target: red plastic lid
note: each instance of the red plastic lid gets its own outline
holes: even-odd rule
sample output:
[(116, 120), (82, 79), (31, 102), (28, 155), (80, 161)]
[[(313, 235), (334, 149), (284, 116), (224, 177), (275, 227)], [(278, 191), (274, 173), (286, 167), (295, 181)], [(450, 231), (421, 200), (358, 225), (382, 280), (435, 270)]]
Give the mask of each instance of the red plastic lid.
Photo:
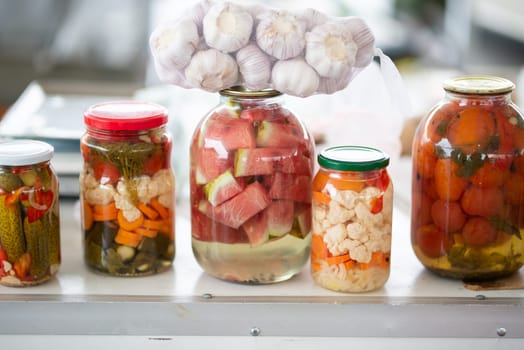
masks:
[(84, 114), (84, 123), (88, 126), (105, 130), (142, 130), (154, 128), (161, 126), (167, 123), (168, 119), (167, 109), (157, 104), (137, 101), (112, 101), (91, 106)]

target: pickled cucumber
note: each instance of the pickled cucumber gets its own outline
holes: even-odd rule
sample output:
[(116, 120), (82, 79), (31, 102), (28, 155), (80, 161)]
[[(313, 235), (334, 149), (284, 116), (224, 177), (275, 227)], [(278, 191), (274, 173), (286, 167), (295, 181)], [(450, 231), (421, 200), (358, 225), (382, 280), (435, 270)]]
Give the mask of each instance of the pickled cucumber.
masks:
[(0, 173), (0, 188), (7, 192), (10, 192), (22, 186), (22, 182), (21, 182), (19, 177), (11, 173), (5, 172), (7, 173)]
[(42, 219), (29, 223), (27, 216), (24, 220), (24, 229), (27, 246), (27, 250), (31, 257), (31, 263), (30, 272), (32, 276), (39, 277), (45, 274), (49, 267), (48, 242), (48, 231), (45, 224), (43, 223)]
[(6, 205), (5, 202), (7, 195), (3, 194), (0, 197), (0, 239), (2, 246), (7, 253), (9, 261), (12, 263), (16, 262), (19, 258), (26, 250), (26, 241), (25, 243), (21, 217), (21, 211), (18, 203), (14, 203), (10, 205)]
[(44, 222), (46, 225), (46, 229), (48, 233), (48, 247), (49, 265), (60, 264), (60, 237), (59, 216), (52, 212), (44, 218), (46, 218)]

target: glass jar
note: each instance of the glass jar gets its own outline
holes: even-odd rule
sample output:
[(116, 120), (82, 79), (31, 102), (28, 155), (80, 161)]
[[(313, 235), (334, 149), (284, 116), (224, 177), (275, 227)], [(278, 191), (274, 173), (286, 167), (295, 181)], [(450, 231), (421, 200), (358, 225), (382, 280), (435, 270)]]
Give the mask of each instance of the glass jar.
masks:
[(95, 270), (112, 275), (121, 276), (135, 276), (152, 274), (165, 270), (171, 266), (175, 253), (175, 181), (170, 160), (172, 141), (171, 136), (166, 127), (168, 117), (166, 109), (156, 104), (131, 101), (115, 101), (92, 106), (84, 114), (86, 132), (81, 139), (81, 151), (83, 158), (83, 170), (80, 176), (80, 196), (85, 263)]
[(54, 150), (52, 146), (44, 142), (31, 140), (18, 140), (0, 143), (0, 285), (21, 287), (40, 284), (48, 280), (57, 273), (60, 265), (60, 236), (58, 180), (50, 164)]
[(264, 284), (286, 280), (300, 271), (308, 261), (310, 249), (311, 208), (311, 183), (313, 170), (314, 143), (305, 127), (297, 117), (283, 106), (283, 97), (279, 91), (267, 90), (255, 92), (233, 88), (220, 91), (220, 103), (200, 122), (193, 135), (190, 153), (190, 170), (192, 238), (192, 248), (197, 261), (206, 272), (218, 278), (241, 283)]
[(445, 97), (428, 114), (421, 122), (414, 137), (413, 147), (411, 239), (415, 254), (425, 267), (441, 276), (471, 280), (489, 279), (508, 275), (518, 270), (524, 262), (524, 244), (522, 238), (524, 226), (524, 122), (522, 114), (512, 102), (510, 95), (515, 85), (506, 79), (488, 76), (472, 77), (465, 76), (452, 79), (444, 83)]
[(325, 288), (342, 292), (366, 292), (381, 288), (389, 278), (392, 229), (393, 186), (386, 168), (389, 163), (389, 156), (381, 151), (373, 148), (360, 146), (338, 146), (325, 149), (318, 156), (319, 169), (313, 181), (312, 190), (313, 227), (311, 257), (311, 272), (315, 282)]

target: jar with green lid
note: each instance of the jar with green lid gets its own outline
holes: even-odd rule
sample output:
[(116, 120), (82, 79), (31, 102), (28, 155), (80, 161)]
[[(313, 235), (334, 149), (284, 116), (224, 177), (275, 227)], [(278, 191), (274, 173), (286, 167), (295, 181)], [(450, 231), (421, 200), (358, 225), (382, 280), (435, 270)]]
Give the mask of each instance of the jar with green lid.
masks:
[(505, 276), (516, 272), (524, 262), (524, 244), (523, 240), (524, 218), (524, 117), (510, 98), (515, 85), (507, 79), (490, 76), (465, 76), (452, 79), (444, 83), (445, 94), (442, 100), (432, 108), (420, 124), (413, 141), (411, 240), (415, 254), (425, 267), (441, 276), (471, 280), (482, 280)]
[(220, 91), (220, 102), (202, 120), (194, 132), (190, 152), (191, 163), (190, 170), (191, 198), (192, 248), (197, 261), (206, 272), (219, 279), (248, 284), (267, 284), (286, 280), (301, 271), (309, 259), (311, 220), (311, 186), (314, 162), (314, 146), (313, 141), (302, 122), (284, 106), (283, 94), (275, 90), (255, 91), (245, 91), (240, 87)]
[(32, 140), (17, 140), (0, 143), (0, 285), (21, 287), (40, 284), (48, 280), (57, 273), (60, 265), (60, 236), (58, 180), (50, 164), (54, 151), (52, 146), (44, 142)]
[(325, 288), (342, 292), (366, 292), (381, 288), (389, 278), (392, 229), (393, 186), (388, 173), (389, 156), (378, 149), (360, 146), (337, 146), (324, 149), (318, 156), (319, 169), (313, 181), (312, 190), (313, 228), (311, 256), (311, 272), (315, 282)]
[(168, 269), (172, 264), (175, 253), (175, 180), (171, 165), (172, 138), (167, 128), (168, 114), (165, 108), (156, 104), (136, 101), (112, 101), (91, 106), (84, 114), (85, 133), (81, 139), (80, 146), (83, 159), (83, 169), (80, 175), (80, 198), (85, 262), (90, 268), (103, 273), (116, 276), (137, 276), (154, 274)]

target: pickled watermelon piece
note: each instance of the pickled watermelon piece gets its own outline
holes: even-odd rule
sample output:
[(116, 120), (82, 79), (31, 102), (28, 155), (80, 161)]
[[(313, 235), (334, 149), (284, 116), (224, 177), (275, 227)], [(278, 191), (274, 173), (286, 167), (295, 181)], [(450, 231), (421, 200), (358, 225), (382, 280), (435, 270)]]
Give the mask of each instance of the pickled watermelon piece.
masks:
[(311, 174), (312, 169), (311, 160), (298, 152), (296, 148), (257, 148), (253, 149), (240, 149), (235, 153), (234, 166), (234, 176), (270, 175), (276, 172), (281, 172), (297, 174)]
[(311, 177), (306, 175), (300, 175), (288, 174), (277, 172), (271, 178), (265, 180), (270, 182), (269, 195), (270, 199), (288, 199), (297, 202), (311, 203), (311, 198), (312, 194), (311, 189)]
[(255, 108), (249, 108), (247, 109), (243, 109), (240, 114), (240, 118), (243, 119), (248, 120), (252, 123), (259, 122), (269, 119), (271, 119), (273, 115), (273, 109)]
[(265, 211), (268, 217), (268, 225), (269, 234), (273, 236), (283, 236), (291, 231), (294, 219), (294, 202), (290, 200), (273, 200)]
[(246, 234), (251, 245), (255, 246), (266, 242), (269, 238), (268, 220), (267, 209), (253, 217), (246, 222), (242, 226)]
[(298, 225), (298, 226), (303, 238), (311, 231), (312, 225), (312, 215), (311, 204), (305, 203), (296, 203), (295, 210), (295, 219)]
[(229, 169), (220, 175), (210, 182), (204, 186), (204, 192), (209, 202), (214, 206), (216, 206), (224, 202), (233, 197), (239, 193), (244, 189), (243, 182), (238, 181), (232, 174), (231, 170)]
[(233, 163), (232, 159), (226, 152), (224, 155), (220, 154), (213, 148), (200, 148), (197, 152), (195, 162), (195, 173), (196, 183), (200, 185), (206, 184), (213, 180), (228, 169), (233, 167)]
[(262, 121), (258, 127), (256, 138), (256, 145), (259, 147), (269, 147), (280, 148), (297, 146), (297, 145), (305, 143), (304, 137), (305, 131), (298, 125), (265, 121)]
[(232, 244), (237, 243), (248, 243), (249, 241), (247, 235), (241, 230), (237, 230), (217, 222), (213, 221), (199, 210), (193, 209), (191, 214), (192, 236), (195, 239), (207, 242), (216, 242)]
[(225, 202), (215, 207), (212, 206), (209, 202), (204, 200), (199, 203), (199, 210), (207, 215), (211, 219), (233, 228), (237, 229), (244, 223), (252, 217), (267, 207), (271, 201), (262, 185), (256, 181), (246, 186), (246, 187), (242, 192)]
[(251, 122), (248, 120), (236, 118), (224, 118), (209, 119), (206, 124), (203, 136), (203, 143), (205, 147), (212, 147), (229, 151), (241, 148), (252, 148), (256, 147), (256, 143), (255, 130)]

